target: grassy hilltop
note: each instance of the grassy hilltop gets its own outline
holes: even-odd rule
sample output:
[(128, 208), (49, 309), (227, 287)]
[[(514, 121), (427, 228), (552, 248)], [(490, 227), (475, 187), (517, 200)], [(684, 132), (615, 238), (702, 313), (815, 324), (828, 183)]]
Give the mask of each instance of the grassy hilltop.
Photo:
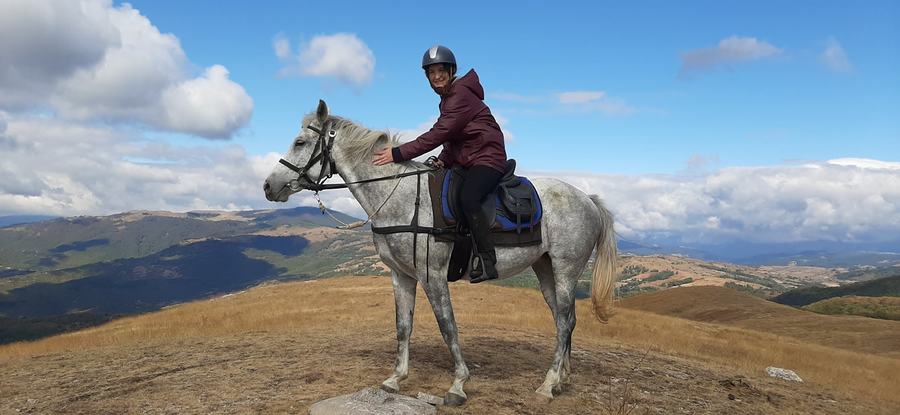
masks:
[[(440, 413), (521, 413), (526, 414), (617, 413), (617, 407), (635, 408), (633, 413), (670, 413), (678, 408), (695, 413), (775, 414), (788, 413), (844, 414), (849, 413), (891, 414), (900, 409), (900, 388), (890, 380), (900, 369), (897, 341), (874, 341), (875, 349), (858, 350), (853, 334), (842, 334), (843, 323), (731, 291), (730, 298), (696, 295), (694, 304), (705, 311), (733, 304), (727, 319), (685, 316), (653, 306), (664, 299), (639, 304), (640, 295), (624, 302), (608, 325), (592, 319), (587, 301), (578, 302), (579, 322), (573, 340), (573, 379), (562, 395), (548, 406), (534, 401), (533, 395), (551, 360), (554, 335), (553, 321), (539, 293), (534, 290), (462, 283), (451, 286), (464, 351), (473, 376), (467, 387), (471, 401), (461, 409), (441, 408)], [(154, 411), (197, 412), (299, 412), (315, 401), (380, 383), (390, 373), (395, 351), (392, 288), (388, 277), (352, 277), (265, 285), (234, 295), (186, 304), (35, 342), (0, 346), (0, 369), (6, 374), (0, 381), (0, 412), (28, 411), (80, 413)], [(411, 352), (411, 375), (404, 385), (406, 395), (422, 391), (441, 396), (452, 380), (449, 357), (421, 289)], [(796, 312), (814, 316), (821, 331), (836, 333), (832, 339), (808, 337), (810, 332), (777, 326)], [(788, 367), (804, 377), (805, 383), (791, 383), (766, 377), (766, 366)], [(895, 327), (870, 333), (870, 341), (900, 330), (900, 322), (883, 321)], [(766, 316), (752, 328), (742, 322), (752, 320), (756, 309)], [(652, 294), (688, 296), (688, 289), (680, 288)], [(722, 295), (730, 290), (712, 287)]]

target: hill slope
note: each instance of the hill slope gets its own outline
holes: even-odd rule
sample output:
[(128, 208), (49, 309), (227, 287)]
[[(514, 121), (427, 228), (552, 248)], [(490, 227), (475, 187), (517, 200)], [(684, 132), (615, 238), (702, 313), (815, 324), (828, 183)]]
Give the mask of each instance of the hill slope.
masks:
[(900, 320), (900, 297), (872, 297), (850, 296), (830, 298), (804, 306), (803, 309), (817, 313), (833, 315), (837, 314), (863, 316), (882, 319), (893, 320)]
[[(41, 271), (75, 267), (102, 261), (146, 256), (189, 240), (203, 238), (220, 238), (277, 229), (286, 226), (315, 227), (333, 224), (317, 208), (299, 207), (290, 209), (244, 211), (240, 212), (194, 212), (136, 211), (106, 216), (84, 216), (64, 218), (0, 228), (0, 265), (21, 270)], [(343, 221), (351, 221), (356, 219), (339, 213), (334, 214)]]
[(900, 322), (852, 316), (829, 316), (806, 311), (768, 301), (725, 288), (724, 287), (687, 287), (639, 295), (622, 300), (618, 303), (626, 308), (697, 321), (722, 324), (766, 332), (832, 347), (900, 358)]
[(894, 276), (859, 282), (845, 285), (838, 287), (810, 287), (797, 289), (786, 292), (773, 298), (772, 300), (779, 303), (794, 306), (802, 306), (830, 298), (853, 295), (858, 296), (880, 297), (881, 296), (900, 296), (900, 275), (894, 275)]
[[(327, 218), (314, 208), (235, 212), (132, 212), (102, 217), (81, 217), (60, 219), (0, 229), (0, 343), (35, 338), (101, 323), (117, 315), (156, 310), (172, 304), (243, 289), (263, 281), (318, 278), (340, 275), (377, 274), (381, 272), (371, 244), (371, 235), (365, 231), (341, 231), (322, 226)], [(352, 218), (338, 214), (345, 221)]]
[[(394, 311), (390, 279), (358, 277), (269, 285), (212, 300), (181, 305), (145, 315), (118, 320), (99, 327), (31, 343), (0, 346), (0, 412), (77, 413), (167, 412), (206, 413), (301, 413), (315, 401), (378, 384), (390, 373), (395, 356)], [(531, 290), (456, 283), (451, 288), (463, 349), (473, 377), (467, 384), (470, 401), (463, 409), (441, 408), (439, 413), (454, 414), (474, 413), (525, 414), (615, 413), (621, 403), (636, 407), (634, 413), (707, 413), (762, 414), (801, 413), (838, 414), (852, 413), (891, 414), (900, 409), (900, 388), (887, 380), (900, 370), (899, 360), (808, 344), (765, 333), (679, 319), (623, 308), (606, 326), (591, 318), (587, 301), (578, 302), (579, 325), (573, 339), (573, 380), (561, 396), (548, 406), (535, 402), (533, 390), (540, 384), (551, 360), (555, 327), (539, 292)], [(442, 396), (451, 381), (452, 364), (421, 289), (412, 342), (410, 378), (402, 385), (404, 394), (414, 395), (420, 391)], [(766, 377), (763, 370), (768, 365), (791, 368), (805, 378), (804, 384), (789, 383)]]

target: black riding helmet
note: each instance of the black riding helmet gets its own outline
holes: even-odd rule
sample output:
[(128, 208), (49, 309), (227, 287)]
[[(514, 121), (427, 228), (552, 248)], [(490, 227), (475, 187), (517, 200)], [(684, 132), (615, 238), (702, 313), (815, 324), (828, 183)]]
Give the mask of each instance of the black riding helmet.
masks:
[(430, 65), (440, 63), (445, 65), (452, 76), (455, 75), (457, 67), (455, 56), (449, 48), (441, 45), (435, 45), (428, 49), (425, 53), (422, 60), (422, 68), (427, 72), (426, 68)]

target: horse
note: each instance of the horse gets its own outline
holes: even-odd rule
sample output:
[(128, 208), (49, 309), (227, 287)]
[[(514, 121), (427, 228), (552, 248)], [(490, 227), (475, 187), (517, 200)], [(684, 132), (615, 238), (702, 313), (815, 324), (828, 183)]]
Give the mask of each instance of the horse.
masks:
[[(543, 204), (542, 241), (539, 245), (508, 247), (497, 247), (497, 268), (501, 279), (516, 275), (530, 266), (539, 280), (540, 290), (554, 317), (556, 328), (556, 346), (553, 361), (542, 384), (534, 392), (549, 401), (561, 392), (563, 384), (569, 382), (572, 333), (576, 325), (575, 296), (577, 282), (593, 252), (597, 252), (591, 275), (592, 312), (603, 323), (611, 316), (616, 267), (617, 249), (612, 215), (597, 195), (588, 195), (571, 185), (553, 178), (538, 178), (532, 181)], [(425, 225), (434, 223), (430, 206), (426, 173), (432, 170), (427, 165), (414, 161), (374, 166), (373, 151), (399, 142), (398, 137), (383, 131), (374, 131), (341, 117), (330, 115), (326, 103), (320, 100), (317, 110), (303, 117), (300, 132), (292, 142), (288, 151), (267, 177), (263, 186), (266, 198), (271, 201), (286, 202), (291, 195), (305, 189), (320, 190), (347, 187), (369, 217), (374, 228), (408, 225), (412, 220)], [(444, 397), (444, 405), (459, 406), (467, 401), (464, 385), (470, 373), (462, 354), (446, 276), (453, 243), (436, 241), (433, 234), (409, 231), (404, 233), (373, 233), (374, 244), (381, 261), (390, 268), (395, 301), (397, 342), (397, 354), (392, 375), (381, 384), (381, 389), (396, 393), (408, 375), (409, 347), (418, 284), (422, 285), (454, 363), (454, 381)], [(334, 173), (343, 178), (344, 184), (323, 184)], [(422, 191), (425, 203), (419, 204)]]

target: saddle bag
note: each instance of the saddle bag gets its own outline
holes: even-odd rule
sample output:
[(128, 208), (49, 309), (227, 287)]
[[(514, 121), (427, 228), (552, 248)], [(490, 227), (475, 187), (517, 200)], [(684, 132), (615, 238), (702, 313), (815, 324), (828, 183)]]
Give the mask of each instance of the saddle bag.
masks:
[(515, 165), (515, 160), (510, 160), (510, 165), (501, 179), (498, 186), (498, 194), (499, 204), (498, 208), (503, 210), (504, 216), (516, 222), (516, 232), (520, 233), (524, 223), (531, 230), (534, 217), (537, 213), (538, 209), (536, 203), (533, 187), (528, 184), (520, 177), (514, 175)]

